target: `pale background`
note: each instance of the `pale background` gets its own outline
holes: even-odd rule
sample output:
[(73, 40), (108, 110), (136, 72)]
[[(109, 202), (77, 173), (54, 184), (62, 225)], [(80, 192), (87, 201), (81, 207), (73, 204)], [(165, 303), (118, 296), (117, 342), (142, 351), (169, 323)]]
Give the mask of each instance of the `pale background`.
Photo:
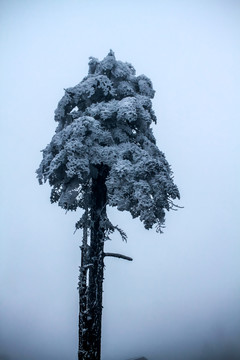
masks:
[(77, 358), (78, 270), (80, 262), (81, 231), (73, 235), (74, 225), (81, 213), (66, 213), (49, 201), (50, 189), (48, 185), (40, 187), (35, 177), (35, 171), (41, 160), (41, 150), (49, 143), (56, 127), (53, 116), (58, 102), (64, 93), (63, 89), (78, 84), (87, 73), (89, 55), (103, 59), (112, 48), (117, 59), (133, 63), (138, 75), (144, 73), (152, 80), (156, 95), (152, 103), (159, 123), (153, 128), (159, 148), (164, 152), (172, 167), (182, 198), (177, 204), (185, 208), (167, 214), (164, 234), (160, 235), (144, 229), (140, 221), (131, 219), (131, 215), (108, 210), (112, 221), (122, 227), (128, 234), (128, 244), (122, 243), (118, 234), (106, 246), (108, 251), (116, 251), (135, 258), (131, 263), (117, 259), (106, 259), (104, 298), (102, 356), (103, 360), (121, 360), (145, 355), (149, 360), (210, 359), (237, 359), (240, 352), (240, 235), (239, 227), (240, 185), (239, 117), (240, 83), (240, 2), (236, 0), (149, 1), (67, 0), (0, 0), (0, 71), (1, 127), (0, 131), (1, 171), (0, 324), (0, 359), (21, 360), (73, 360)]

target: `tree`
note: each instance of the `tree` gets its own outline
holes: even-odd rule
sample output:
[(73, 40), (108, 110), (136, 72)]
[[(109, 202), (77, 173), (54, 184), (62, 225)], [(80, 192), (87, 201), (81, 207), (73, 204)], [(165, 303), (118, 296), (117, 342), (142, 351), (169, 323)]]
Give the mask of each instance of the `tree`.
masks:
[(76, 225), (76, 229), (83, 228), (82, 254), (79, 281), (79, 341), (78, 360), (99, 360), (101, 348), (102, 289), (104, 261), (104, 256), (114, 256), (128, 260), (133, 260), (120, 254), (104, 253), (104, 243), (115, 230), (119, 231), (123, 240), (127, 240), (125, 232), (112, 224), (107, 215), (106, 206), (115, 206), (121, 211), (129, 211), (133, 218), (139, 217), (147, 230), (155, 226), (157, 231), (161, 233), (165, 218), (165, 211), (174, 207), (173, 200), (180, 197), (178, 189), (173, 182), (173, 176), (169, 165), (164, 155), (158, 148), (150, 125), (157, 120), (152, 108), (151, 100), (154, 96), (151, 80), (144, 75), (136, 76), (132, 65), (115, 60), (114, 52), (110, 51), (108, 55), (101, 61), (95, 58), (90, 58), (88, 75), (76, 86), (65, 90), (65, 94), (59, 103), (55, 113), (55, 119), (58, 123), (55, 134), (43, 152), (43, 159), (37, 172), (40, 184), (48, 180), (52, 188), (50, 200), (66, 210), (82, 209), (83, 213)]

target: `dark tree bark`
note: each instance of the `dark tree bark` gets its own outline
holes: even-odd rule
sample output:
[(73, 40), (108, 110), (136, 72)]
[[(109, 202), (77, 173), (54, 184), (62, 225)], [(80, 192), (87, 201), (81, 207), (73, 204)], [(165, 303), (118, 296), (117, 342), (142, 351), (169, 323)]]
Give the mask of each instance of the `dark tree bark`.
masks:
[(101, 356), (101, 333), (102, 311), (103, 269), (104, 271), (104, 237), (105, 233), (104, 220), (106, 217), (106, 202), (107, 191), (105, 182), (108, 172), (108, 167), (101, 165), (96, 168), (96, 176), (92, 178), (91, 195), (90, 224), (90, 245), (87, 244), (87, 226), (84, 230), (82, 250), (82, 257), (79, 281), (79, 303), (80, 307), (79, 316), (79, 343), (78, 360), (100, 360)]
[(88, 209), (85, 212), (85, 222), (83, 230), (83, 239), (81, 249), (81, 263), (79, 279), (79, 324), (78, 322), (79, 330), (79, 342), (78, 355), (78, 359), (86, 359), (85, 355), (87, 354), (87, 343), (88, 341), (87, 336), (87, 332), (83, 329), (85, 329), (87, 325), (88, 307), (87, 308), (88, 300), (88, 292), (87, 281), (89, 261), (88, 262), (89, 257), (88, 252), (89, 254), (88, 247), (89, 247), (87, 243), (88, 235), (88, 229), (87, 225), (88, 219)]

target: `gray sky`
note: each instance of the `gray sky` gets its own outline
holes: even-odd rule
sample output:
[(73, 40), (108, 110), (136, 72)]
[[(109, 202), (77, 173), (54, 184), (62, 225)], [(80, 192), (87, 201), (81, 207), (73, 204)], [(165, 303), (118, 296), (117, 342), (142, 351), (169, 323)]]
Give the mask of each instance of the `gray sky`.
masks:
[(156, 95), (152, 103), (159, 123), (153, 128), (158, 144), (172, 166), (182, 198), (179, 204), (185, 208), (167, 214), (164, 234), (160, 235), (144, 229), (142, 224), (128, 214), (109, 209), (110, 218), (127, 232), (129, 240), (125, 245), (117, 235), (106, 246), (106, 250), (121, 252), (134, 258), (131, 263), (116, 259), (106, 259), (103, 323), (103, 360), (121, 360), (145, 355), (149, 360), (212, 359), (236, 359), (235, 355), (240, 352), (240, 248), (239, 239), (240, 163), (239, 139), (240, 61), (240, 2), (236, 0), (149, 1), (45, 0), (0, 0), (1, 128), (1, 186), (0, 303), (0, 355), (8, 355), (10, 360), (76, 360), (78, 299), (77, 287), (81, 232), (73, 233), (79, 213), (66, 213), (49, 201), (50, 189), (48, 185), (40, 187), (35, 177), (35, 171), (41, 160), (41, 151), (50, 141), (56, 126), (52, 115), (66, 88), (78, 84), (87, 73), (89, 55), (103, 59), (111, 47), (114, 51), (117, 59), (132, 63), (138, 74), (145, 74), (152, 80)]

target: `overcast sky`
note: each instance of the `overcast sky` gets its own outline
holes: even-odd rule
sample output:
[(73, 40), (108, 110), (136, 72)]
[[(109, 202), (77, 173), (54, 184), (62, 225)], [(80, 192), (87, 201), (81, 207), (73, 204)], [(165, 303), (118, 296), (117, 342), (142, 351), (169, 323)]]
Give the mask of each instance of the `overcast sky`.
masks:
[(144, 74), (150, 78), (156, 91), (153, 106), (158, 119), (154, 132), (158, 145), (171, 165), (182, 197), (178, 204), (185, 208), (167, 213), (164, 234), (160, 235), (153, 230), (146, 231), (138, 219), (132, 220), (130, 215), (109, 208), (109, 217), (128, 233), (128, 243), (123, 243), (117, 234), (106, 246), (106, 250), (120, 252), (134, 258), (133, 263), (111, 258), (105, 260), (102, 360), (123, 360), (145, 355), (149, 360), (235, 359), (240, 350), (240, 233), (239, 229), (240, 183), (239, 117), (240, 83), (240, 2), (236, 0), (148, 1), (68, 0), (0, 0), (0, 68), (1, 73), (0, 94), (1, 213), (0, 282), (0, 359), (19, 360), (77, 360), (78, 293), (77, 288), (80, 253), (81, 231), (73, 234), (80, 212), (67, 214), (49, 201), (50, 189), (48, 185), (39, 186), (34, 173), (42, 158), (40, 151), (50, 142), (55, 130), (54, 111), (66, 88), (76, 85), (87, 74), (89, 55), (102, 59), (112, 48), (117, 59), (132, 63), (138, 75)]

